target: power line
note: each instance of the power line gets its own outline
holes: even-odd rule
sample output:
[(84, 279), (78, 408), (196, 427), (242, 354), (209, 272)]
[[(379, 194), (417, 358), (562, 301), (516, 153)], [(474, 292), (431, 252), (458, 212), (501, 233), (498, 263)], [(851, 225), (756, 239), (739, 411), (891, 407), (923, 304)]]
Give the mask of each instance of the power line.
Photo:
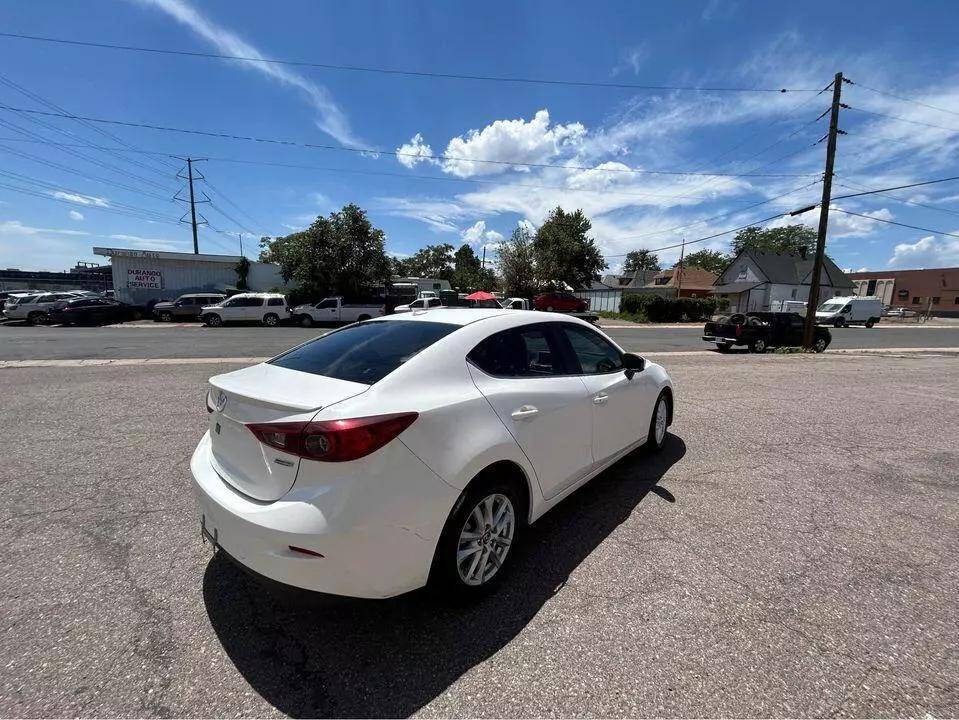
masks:
[[(25, 96), (53, 110), (66, 113), (66, 109), (30, 90), (5, 77), (0, 74), (0, 83), (15, 90)], [(169, 174), (168, 169), (175, 169), (174, 165), (161, 161), (153, 161), (166, 166), (164, 170), (159, 169), (124, 156), (114, 151), (103, 148), (97, 148), (123, 161), (150, 171), (161, 174), (166, 178)], [(87, 121), (77, 120), (76, 122), (94, 131), (101, 135), (109, 138), (120, 144), (132, 149), (136, 149), (118, 136)], [(91, 147), (96, 147), (84, 138), (77, 137)]]
[[(245, 217), (255, 225), (260, 227), (262, 232), (266, 225), (258, 221), (246, 212), (244, 209), (234, 202), (207, 179), (205, 181), (207, 186), (224, 201)], [(257, 234), (257, 232), (234, 220), (235, 224), (241, 228), (252, 234)], [(225, 215), (222, 211), (217, 208), (218, 212)]]
[[(676, 248), (685, 245), (695, 244), (743, 230), (747, 228), (792, 214), (791, 212), (784, 212), (734, 228), (723, 231), (707, 236), (692, 240), (687, 240), (683, 242), (649, 250), (653, 253)], [(625, 257), (628, 253), (604, 255), (603, 258)]]
[(908, 102), (931, 109), (954, 115), (959, 116), (959, 112), (952, 110), (936, 106), (916, 99), (901, 95), (888, 91), (867, 86), (847, 79), (848, 83), (872, 92), (897, 99), (903, 101)]
[(635, 240), (662, 234), (683, 230), (718, 219), (739, 213), (780, 199), (812, 187), (821, 182), (821, 180), (817, 180), (813, 182), (759, 202), (755, 203), (730, 211), (706, 218), (687, 224), (643, 234), (644, 235), (618, 237), (617, 240)]
[[(878, 193), (883, 197), (907, 205), (919, 207), (955, 216), (959, 216), (959, 212), (949, 209), (909, 200), (893, 195), (888, 194), (882, 190)], [(848, 185), (838, 181), (837, 185), (850, 189), (861, 189), (870, 190), (859, 184), (846, 181), (852, 183)]]
[(537, 84), (579, 87), (592, 87), (637, 90), (717, 92), (757, 92), (762, 93), (817, 92), (813, 89), (763, 88), (755, 87), (713, 87), (703, 86), (653, 85), (508, 76), (478, 75), (443, 72), (418, 71), (381, 67), (350, 65), (236, 55), (116, 44), (13, 33), (0, 33), (0, 37), (94, 48), (211, 59), (217, 59), (312, 68), (340, 71), (372, 73), (414, 77), (528, 84)]
[(731, 177), (807, 177), (813, 174), (762, 174), (740, 173), (711, 173), (684, 171), (636, 169), (632, 168), (601, 168), (597, 167), (528, 162), (513, 160), (496, 160), (444, 155), (431, 155), (336, 145), (307, 143), (292, 140), (247, 136), (230, 133), (179, 128), (153, 124), (27, 109), (0, 104), (0, 108), (16, 112), (86, 120), (92, 122), (219, 138), (324, 150), (348, 152), (364, 155), (384, 155), (443, 161), (450, 161), (536, 168), (554, 168), (568, 170), (598, 171), (637, 174), (674, 175), (683, 176), (693, 175)]
[(844, 109), (893, 120), (895, 121), (923, 126), (943, 130), (952, 133), (959, 133), (959, 129), (942, 126), (934, 124), (893, 115), (886, 114), (855, 107), (844, 105)]
[(921, 231), (928, 232), (938, 235), (959, 238), (959, 234), (951, 233), (927, 228), (893, 221), (845, 210), (837, 208), (832, 208), (832, 210), (838, 212), (878, 222), (890, 224)]
[(950, 177), (942, 178), (895, 186), (887, 188), (877, 189), (869, 189), (863, 192), (834, 196), (832, 200), (843, 199), (878, 193), (883, 193), (891, 191), (935, 184), (945, 182), (959, 180), (959, 176), (952, 176)]

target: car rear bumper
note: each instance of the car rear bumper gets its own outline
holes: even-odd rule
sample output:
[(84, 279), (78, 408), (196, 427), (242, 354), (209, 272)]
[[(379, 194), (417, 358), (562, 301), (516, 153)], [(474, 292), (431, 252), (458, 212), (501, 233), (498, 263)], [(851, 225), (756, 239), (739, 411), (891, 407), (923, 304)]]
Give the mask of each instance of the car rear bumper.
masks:
[[(383, 471), (375, 477), (352, 477), (344, 462), (342, 478), (324, 462), (332, 479), (323, 485), (300, 480), (307, 460), (302, 462), (292, 490), (275, 502), (260, 502), (240, 493), (219, 476), (211, 463), (211, 443), (207, 432), (192, 456), (191, 468), (200, 522), (234, 560), (260, 575), (287, 585), (325, 593), (365, 598), (386, 598), (426, 585), (436, 544), (458, 492), (430, 470), (400, 442), (396, 440), (366, 459), (365, 467)], [(290, 550), (291, 545), (322, 554), (322, 558)]]
[(703, 341), (719, 343), (724, 344), (735, 344), (740, 341), (736, 338), (731, 338), (720, 336), (707, 335), (703, 335), (702, 338)]

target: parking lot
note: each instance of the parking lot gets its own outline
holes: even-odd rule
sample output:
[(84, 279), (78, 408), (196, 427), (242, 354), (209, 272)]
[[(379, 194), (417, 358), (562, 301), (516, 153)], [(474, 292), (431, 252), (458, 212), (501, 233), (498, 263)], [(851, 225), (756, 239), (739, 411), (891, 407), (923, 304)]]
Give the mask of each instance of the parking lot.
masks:
[[(535, 716), (954, 716), (959, 713), (959, 455), (954, 438), (959, 376), (954, 354), (728, 355), (656, 355), (672, 374), (677, 390), (676, 422), (661, 456), (630, 455), (536, 523), (500, 591), (473, 607), (451, 607), (423, 592), (379, 603), (339, 600), (268, 590), (201, 544), (190, 491), (189, 457), (207, 422), (202, 400), (207, 376), (239, 367), (223, 363), (74, 367), (11, 367), (0, 369), (0, 423), (4, 429), (0, 539), (5, 549), (2, 595), (3, 663), (0, 673), (0, 714), (7, 716)], [(186, 357), (236, 355), (228, 331), (187, 330), (202, 339)], [(29, 349), (26, 358), (71, 357), (54, 339), (57, 328), (26, 328), (50, 344)], [(148, 343), (163, 343), (175, 331), (103, 328), (89, 333), (150, 333)], [(116, 357), (151, 357), (132, 338)], [(3, 342), (6, 360), (19, 346)]]

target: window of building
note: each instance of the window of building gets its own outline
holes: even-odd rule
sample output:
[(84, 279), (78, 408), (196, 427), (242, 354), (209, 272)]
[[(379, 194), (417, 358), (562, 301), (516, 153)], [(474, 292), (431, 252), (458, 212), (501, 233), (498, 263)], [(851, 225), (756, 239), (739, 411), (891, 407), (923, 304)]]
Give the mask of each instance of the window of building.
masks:
[(921, 300), (921, 297), (919, 296), (914, 296), (912, 299), (912, 303), (915, 304), (919, 304)]
[(939, 296), (936, 296), (932, 297), (932, 304), (937, 306), (940, 302), (940, 298)]
[(671, 278), (669, 277), (660, 277), (654, 279), (654, 285), (667, 285)]
[(898, 294), (899, 298), (904, 299), (908, 298), (909, 296), (909, 291), (906, 289), (899, 289)]

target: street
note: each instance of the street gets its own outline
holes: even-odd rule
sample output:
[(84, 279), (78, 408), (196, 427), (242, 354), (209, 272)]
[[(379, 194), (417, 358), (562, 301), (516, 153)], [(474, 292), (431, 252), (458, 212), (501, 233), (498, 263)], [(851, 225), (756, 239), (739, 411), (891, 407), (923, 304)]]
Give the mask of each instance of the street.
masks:
[[(239, 357), (269, 357), (327, 331), (323, 328), (239, 326), (208, 328), (196, 323), (159, 324), (147, 321), (139, 323), (104, 327), (60, 327), (28, 326), (12, 323), (0, 325), (0, 360), (116, 358)], [(830, 349), (891, 348), (959, 348), (959, 323), (940, 321), (924, 325), (879, 325), (872, 329), (849, 327), (831, 330), (833, 340)], [(614, 326), (606, 331), (627, 349), (641, 353), (672, 351), (714, 351), (714, 345), (702, 342), (702, 326), (618, 327)]]
[[(202, 400), (207, 376), (240, 367), (234, 364), (0, 368), (0, 420), (5, 432), (0, 534), (6, 557), (0, 584), (4, 646), (0, 683), (0, 716), (567, 716), (953, 716), (959, 714), (957, 628), (959, 613), (959, 456), (952, 432), (959, 400), (959, 369), (953, 356), (824, 355), (687, 355), (658, 357), (673, 376), (677, 392), (676, 420), (661, 456), (630, 455), (561, 504), (532, 528), (500, 590), (472, 607), (452, 607), (424, 592), (380, 602), (329, 599), (265, 588), (201, 542), (190, 489), (189, 457), (207, 422)], [(70, 329), (0, 327), (3, 357), (137, 356), (270, 354), (316, 332), (288, 329)], [(956, 331), (852, 329), (835, 335), (878, 342), (957, 345)], [(626, 342), (635, 347), (698, 347), (691, 331), (633, 331)], [(63, 332), (82, 340), (80, 345), (58, 342)]]

